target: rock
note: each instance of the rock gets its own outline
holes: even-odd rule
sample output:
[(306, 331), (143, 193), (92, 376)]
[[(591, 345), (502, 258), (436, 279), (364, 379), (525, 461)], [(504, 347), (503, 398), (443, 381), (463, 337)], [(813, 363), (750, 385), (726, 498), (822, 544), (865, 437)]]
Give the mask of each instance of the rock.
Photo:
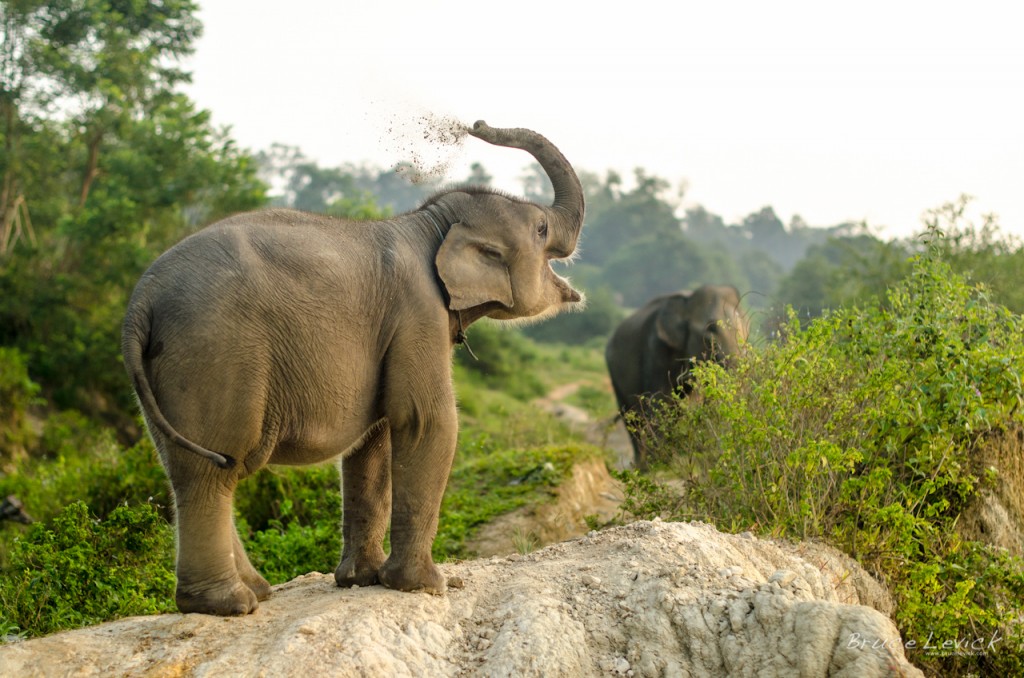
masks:
[(586, 676), (607, 674), (641, 676), (923, 676), (905, 658), (902, 642), (891, 620), (865, 602), (842, 571), (851, 564), (842, 558), (821, 558), (824, 546), (813, 550), (809, 561), (794, 548), (750, 537), (727, 535), (700, 523), (638, 522), (551, 546), (517, 559), (491, 559), (440, 565), (446, 577), (459, 577), (465, 585), (442, 596), (391, 591), (379, 586), (339, 589), (330, 574), (311, 573), (279, 586), (252, 616), (233, 618), (178, 614), (131, 618), (0, 647), (0, 672), (4, 675), (65, 676), (325, 675), (338, 676)]
[(961, 535), (968, 539), (976, 540), (1007, 551), (1016, 557), (1024, 557), (1024, 428), (1017, 427), (1011, 430), (994, 432), (983, 443), (979, 455), (978, 472), (985, 480), (960, 517), (957, 527)]

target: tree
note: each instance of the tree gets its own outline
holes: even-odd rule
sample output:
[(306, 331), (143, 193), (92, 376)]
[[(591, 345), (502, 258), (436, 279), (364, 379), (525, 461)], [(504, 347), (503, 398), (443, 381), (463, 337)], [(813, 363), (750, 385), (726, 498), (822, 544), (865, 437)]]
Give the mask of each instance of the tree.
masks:
[[(260, 175), (272, 188), (275, 194), (272, 200), (273, 205), (356, 218), (376, 218), (367, 215), (372, 214), (382, 218), (390, 214), (401, 213), (415, 208), (439, 187), (436, 181), (415, 184), (409, 180), (408, 176), (415, 176), (410, 163), (404, 163), (391, 170), (382, 170), (366, 165), (345, 164), (332, 168), (325, 168), (305, 156), (299, 148), (275, 143), (270, 149), (259, 152), (256, 157)], [(363, 207), (372, 208), (369, 213)]]
[(481, 186), (490, 186), (493, 181), (493, 176), (488, 173), (481, 163), (475, 162), (471, 164), (470, 173), (465, 182), (466, 184)]
[(944, 258), (957, 271), (969, 277), (972, 281), (984, 284), (993, 300), (1006, 306), (1015, 313), (1024, 313), (1024, 247), (1019, 239), (1001, 233), (997, 217), (990, 214), (982, 215), (982, 222), (978, 225), (966, 216), (972, 198), (964, 195), (957, 200), (928, 211), (925, 217), (925, 233), (936, 232), (945, 235), (933, 245), (939, 248)]
[(582, 232), (582, 247), (589, 263), (604, 264), (622, 248), (632, 241), (644, 238), (664, 238), (670, 242), (681, 235), (680, 221), (675, 215), (676, 206), (663, 197), (670, 185), (663, 179), (647, 175), (642, 168), (635, 170), (636, 187), (632, 191), (622, 192), (621, 179), (615, 172), (609, 172), (603, 185), (599, 186), (596, 192), (588, 196), (588, 211), (587, 223)]
[[(5, 77), (0, 89), (2, 152), (0, 164), (5, 252), (0, 252), (0, 344), (17, 348), (27, 358), (30, 375), (60, 407), (74, 407), (123, 422), (133, 408), (119, 368), (119, 327), (127, 296), (146, 265), (167, 247), (195, 228), (226, 214), (263, 205), (265, 189), (250, 158), (210, 125), (210, 116), (173, 89), (189, 76), (178, 68), (177, 59), (190, 52), (199, 30), (192, 1), (174, 0), (152, 3), (117, 0), (18, 0), (0, 5), (4, 33), (0, 61)], [(23, 231), (29, 216), (36, 240), (24, 237), (12, 248), (20, 218)]]

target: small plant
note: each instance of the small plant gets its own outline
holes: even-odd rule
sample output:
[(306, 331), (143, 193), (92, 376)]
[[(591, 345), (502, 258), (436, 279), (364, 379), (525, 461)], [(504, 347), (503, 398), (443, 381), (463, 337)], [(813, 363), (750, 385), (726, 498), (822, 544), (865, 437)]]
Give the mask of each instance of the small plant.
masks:
[(518, 553), (522, 555), (526, 555), (536, 550), (540, 543), (540, 539), (533, 531), (516, 528), (513, 533), (512, 538), (512, 542)]

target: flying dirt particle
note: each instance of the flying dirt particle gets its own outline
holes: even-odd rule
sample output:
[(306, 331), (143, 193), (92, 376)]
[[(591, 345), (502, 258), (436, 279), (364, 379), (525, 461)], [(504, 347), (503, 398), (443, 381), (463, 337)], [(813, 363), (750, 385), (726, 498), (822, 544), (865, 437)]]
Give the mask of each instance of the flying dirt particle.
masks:
[(468, 126), (452, 116), (442, 115), (428, 112), (400, 119), (392, 118), (386, 129), (387, 139), (382, 139), (383, 145), (402, 155), (404, 159), (395, 165), (396, 171), (406, 176), (414, 183), (420, 183), (445, 177), (463, 149), (463, 142), (468, 134)]

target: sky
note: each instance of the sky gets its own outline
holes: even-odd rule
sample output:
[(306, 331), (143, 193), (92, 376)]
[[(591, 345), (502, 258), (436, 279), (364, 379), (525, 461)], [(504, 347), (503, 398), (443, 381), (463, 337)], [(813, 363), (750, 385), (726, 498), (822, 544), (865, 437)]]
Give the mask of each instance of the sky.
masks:
[(194, 77), (186, 92), (243, 146), (257, 152), (276, 142), (298, 147), (323, 167), (359, 162), (388, 169), (416, 154), (448, 170), (446, 181), (462, 181), (473, 161), (481, 162), (500, 188), (521, 193), (518, 179), (530, 156), (468, 138), (460, 148), (433, 148), (416, 123), (426, 115), (453, 117), (470, 125), (480, 118), (497, 127), (528, 127), (551, 139), (579, 171), (620, 173), (628, 184), (638, 166), (682, 189), (682, 206), (702, 205), (731, 224), (768, 205), (788, 224), (795, 214), (814, 227), (864, 221), (882, 237), (904, 237), (919, 229), (925, 212), (966, 194), (974, 197), (969, 215), (997, 214), (1003, 231), (1024, 238), (1024, 6), (1008, 2), (936, 2), (863, 0), (855, 3), (651, 0), (470, 2), (463, 0), (289, 0), (199, 0), (204, 32), (186, 66)]

